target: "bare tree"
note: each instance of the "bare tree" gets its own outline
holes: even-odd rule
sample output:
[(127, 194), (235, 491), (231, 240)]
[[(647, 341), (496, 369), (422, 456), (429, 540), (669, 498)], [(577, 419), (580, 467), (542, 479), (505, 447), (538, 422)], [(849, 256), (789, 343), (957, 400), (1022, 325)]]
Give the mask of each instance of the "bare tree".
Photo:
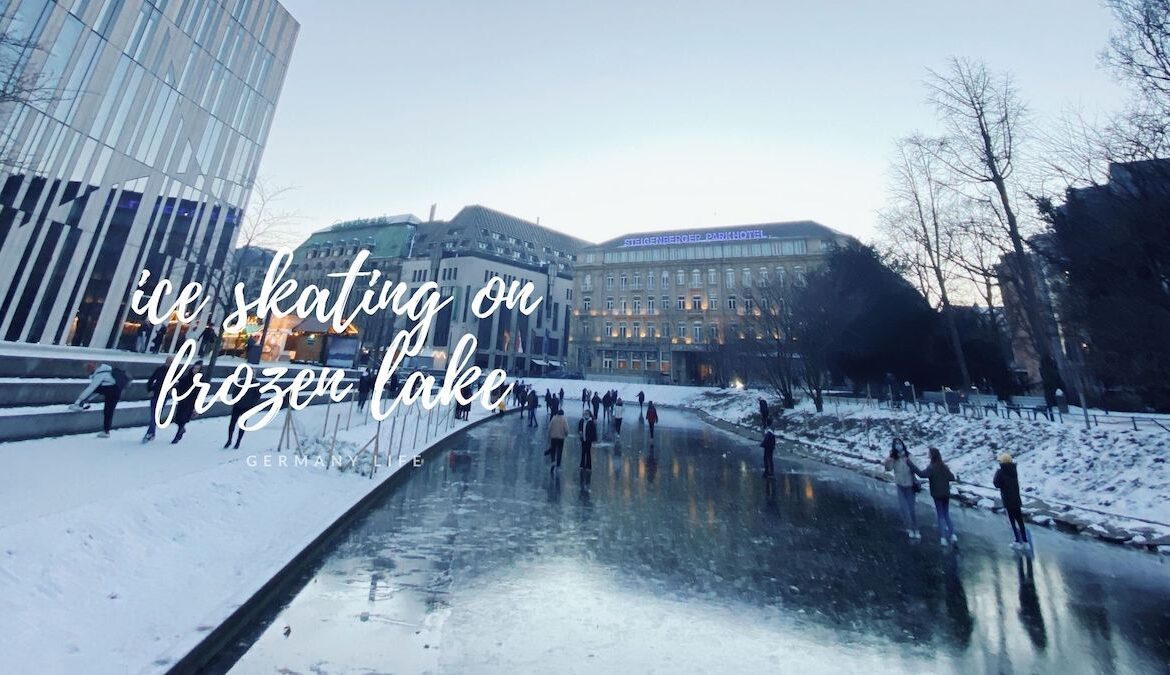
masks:
[(962, 198), (949, 187), (946, 176), (948, 169), (939, 160), (941, 140), (916, 135), (898, 141), (896, 157), (892, 165), (890, 194), (891, 206), (882, 213), (881, 227), (885, 236), (908, 255), (905, 261), (919, 281), (924, 296), (931, 300), (933, 294), (937, 297), (955, 360), (958, 365), (963, 388), (970, 386), (970, 377), (952, 307), (950, 291), (955, 283), (959, 245), (958, 215), (955, 203)]
[[(36, 59), (43, 58), (45, 50), (32, 37), (20, 34), (11, 24), (0, 36), (0, 123), (20, 105), (29, 105), (42, 109), (52, 103), (65, 98), (65, 93), (58, 91), (58, 82), (30, 66)], [(32, 161), (32, 156), (17, 156), (12, 137), (0, 137), (0, 147), (5, 148), (0, 154), (0, 169), (12, 171), (23, 171)]]
[(1129, 159), (1149, 159), (1166, 156), (1170, 149), (1170, 0), (1106, 0), (1106, 5), (1113, 11), (1119, 27), (1112, 34), (1102, 59), (1135, 88), (1136, 96), (1124, 114), (1107, 129), (1112, 144), (1123, 157)]
[(743, 356), (747, 363), (745, 369), (765, 380), (779, 396), (785, 409), (795, 406), (795, 391), (799, 384), (798, 368), (799, 356), (796, 349), (795, 329), (791, 303), (795, 286), (776, 279), (767, 286), (756, 290), (758, 307), (746, 313), (744, 327), (746, 338), (743, 345)]
[[(271, 248), (285, 245), (290, 235), (290, 227), (298, 217), (294, 212), (281, 209), (279, 202), (295, 189), (291, 187), (275, 187), (266, 179), (258, 178), (255, 183), (237, 235), (236, 245), (215, 280), (210, 325), (217, 326), (235, 309), (235, 286), (245, 282), (249, 265), (260, 248)], [(216, 330), (208, 371), (213, 373), (216, 357), (222, 344), (222, 330)], [(264, 324), (261, 345), (267, 335), (268, 317), (261, 317)]]
[(936, 150), (937, 156), (977, 195), (989, 194), (989, 201), (1002, 218), (999, 222), (1010, 248), (1004, 260), (1011, 273), (1007, 277), (1027, 319), (1023, 324), (1040, 363), (1046, 396), (1058, 386), (1053, 378), (1055, 363), (1051, 339), (1043, 313), (1038, 280), (1026, 241), (1026, 235), (1015, 205), (1017, 190), (1013, 175), (1019, 160), (1017, 149), (1022, 136), (1026, 110), (1009, 75), (992, 73), (983, 62), (954, 58), (945, 72), (931, 71), (927, 83), (930, 98), (948, 135)]

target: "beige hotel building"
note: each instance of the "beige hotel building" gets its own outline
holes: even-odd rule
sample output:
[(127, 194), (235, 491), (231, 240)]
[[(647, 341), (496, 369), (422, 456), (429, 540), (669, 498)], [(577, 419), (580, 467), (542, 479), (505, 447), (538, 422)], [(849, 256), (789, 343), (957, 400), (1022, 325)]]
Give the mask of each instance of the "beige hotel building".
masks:
[(746, 315), (757, 309), (759, 289), (775, 281), (786, 283), (800, 278), (811, 268), (821, 263), (830, 247), (849, 240), (848, 236), (811, 220), (627, 235), (582, 249), (574, 269), (574, 318), (570, 339), (569, 367), (591, 378), (634, 382), (700, 384), (712, 375), (712, 348), (732, 336), (741, 335)]

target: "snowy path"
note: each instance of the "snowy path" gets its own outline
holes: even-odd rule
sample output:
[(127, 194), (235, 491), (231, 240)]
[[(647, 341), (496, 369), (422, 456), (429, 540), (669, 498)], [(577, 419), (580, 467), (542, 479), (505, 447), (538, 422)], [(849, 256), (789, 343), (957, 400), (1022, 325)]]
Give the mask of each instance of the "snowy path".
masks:
[[(281, 457), (291, 461), (291, 452), (270, 453), (280, 435), (280, 420), (260, 431), (246, 434), (240, 451), (221, 449), (226, 436), (227, 419), (194, 420), (182, 442), (171, 446), (172, 430), (162, 430), (153, 444), (141, 445), (142, 428), (115, 430), (108, 440), (87, 435), (0, 444), (0, 458), (7, 470), (0, 475), (0, 645), (6, 672), (130, 673), (163, 671), (187, 652), (320, 533), (393, 472), (382, 469), (373, 480), (352, 472), (326, 471), (320, 466), (279, 466)], [(333, 417), (342, 414), (338, 448), (351, 448), (371, 438), (376, 427), (355, 416), (345, 432), (348, 403), (332, 408)], [(426, 415), (415, 445), (413, 433), (405, 434), (404, 458), (462, 427), (433, 424), (430, 441), (425, 441)], [(321, 436), (326, 406), (316, 406), (296, 414), (298, 427), (309, 436)], [(472, 420), (489, 416), (482, 408), (473, 407)]]

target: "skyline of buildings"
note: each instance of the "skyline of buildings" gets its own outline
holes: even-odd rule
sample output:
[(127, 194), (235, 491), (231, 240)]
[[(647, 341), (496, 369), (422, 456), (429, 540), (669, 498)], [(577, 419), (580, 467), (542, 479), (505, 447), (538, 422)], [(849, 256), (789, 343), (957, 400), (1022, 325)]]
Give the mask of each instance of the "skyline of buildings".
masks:
[[(211, 285), (233, 246), (269, 131), (299, 25), (276, 0), (206, 2), (138, 0), (14, 0), (0, 14), (6, 61), (12, 64), (11, 78), (25, 78), (32, 94), (0, 107), (0, 266), (9, 272), (0, 277), (0, 339), (115, 348), (132, 341), (140, 323), (128, 307), (140, 269), (151, 272), (145, 291), (166, 276), (183, 285), (196, 280)], [(178, 324), (168, 337), (173, 341), (183, 329)]]

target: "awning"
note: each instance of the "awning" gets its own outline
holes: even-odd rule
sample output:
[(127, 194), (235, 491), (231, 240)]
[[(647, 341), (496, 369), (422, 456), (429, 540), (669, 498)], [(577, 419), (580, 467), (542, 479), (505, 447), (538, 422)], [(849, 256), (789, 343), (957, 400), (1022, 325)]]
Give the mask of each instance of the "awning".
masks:
[(533, 365), (537, 365), (542, 366), (549, 365), (546, 361), (538, 359), (532, 359), (531, 362)]
[(552, 366), (558, 367), (562, 366), (562, 363), (558, 361), (549, 360), (547, 364), (547, 365)]

